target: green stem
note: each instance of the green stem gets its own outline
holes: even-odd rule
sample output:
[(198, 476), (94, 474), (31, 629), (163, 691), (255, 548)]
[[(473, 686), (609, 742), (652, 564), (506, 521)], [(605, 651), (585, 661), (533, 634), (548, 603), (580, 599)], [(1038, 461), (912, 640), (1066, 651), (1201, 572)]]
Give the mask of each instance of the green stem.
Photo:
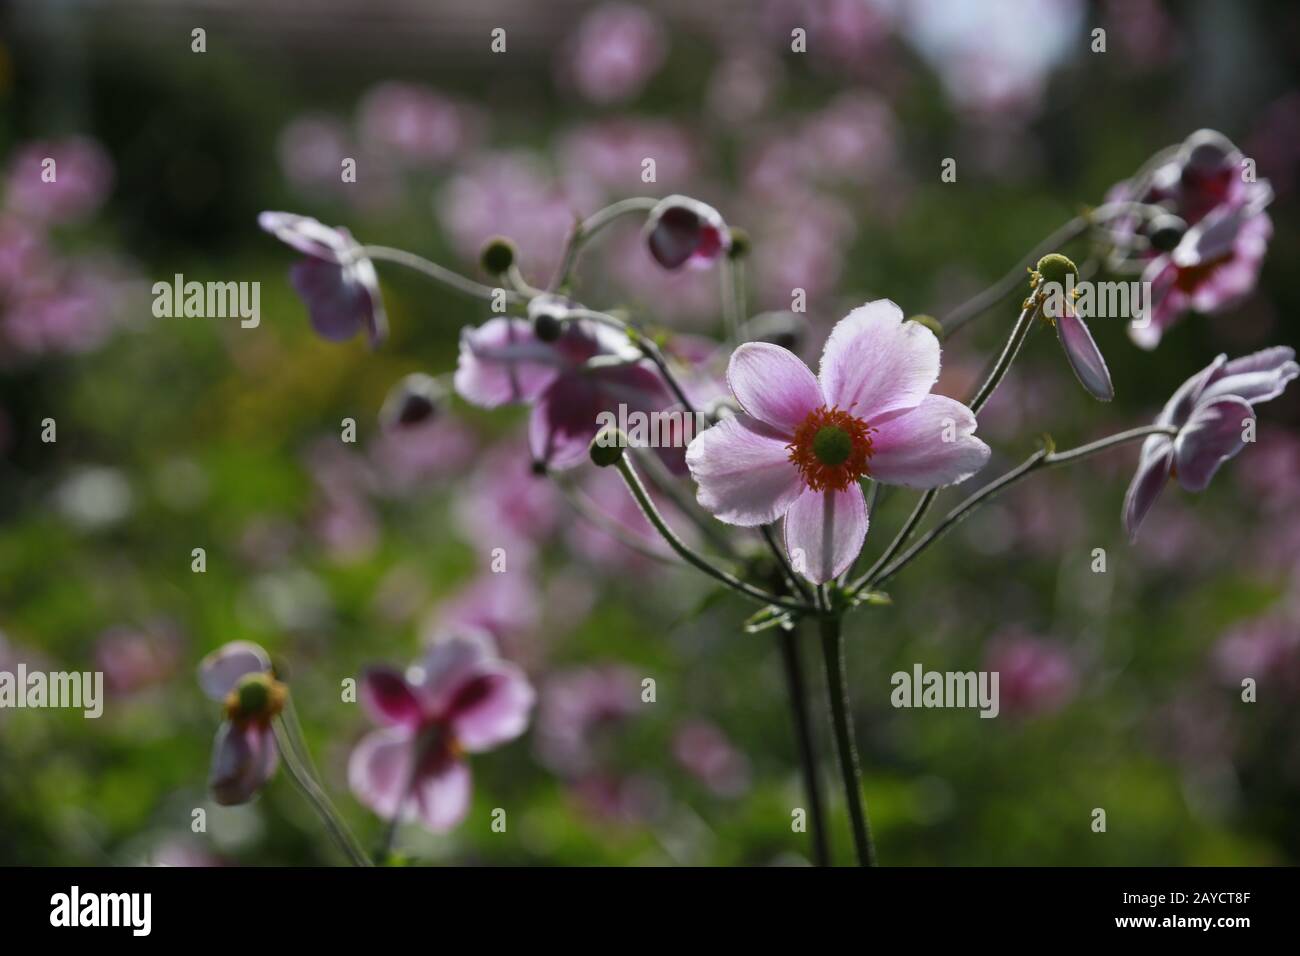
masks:
[(936, 525), (903, 554), (884, 569), (868, 583), (877, 586), (898, 572), (960, 521), (1001, 491), (1038, 470), (1069, 464), (1119, 445), (1156, 434), (1174, 435), (1178, 430), (1168, 426), (1152, 425), (1132, 429), (1059, 453), (1041, 449), (1028, 457), (1023, 463), (982, 488), (957, 505)]
[(619, 201), (607, 206), (575, 224), (570, 234), (561, 262), (549, 287), (552, 291), (560, 289), (569, 281), (582, 251), (594, 235), (622, 216), (633, 213), (650, 211), (660, 201), (650, 197), (634, 197)]
[(1038, 311), (1038, 304), (1032, 303), (1021, 311), (1001, 354), (987, 378), (971, 401), (969, 406), (974, 414), (978, 414), (997, 389), (1022, 347)]
[(845, 679), (841, 619), (838, 614), (828, 614), (820, 618), (820, 632), (822, 641), (829, 700), (837, 752), (843, 785), (851, 819), (856, 855), (860, 866), (876, 866), (876, 857), (863, 797)]
[(817, 866), (830, 866), (832, 861), (825, 822), (825, 810), (810, 718), (807, 689), (797, 636), (794, 630), (779, 628), (778, 640), (794, 728), (796, 745), (805, 795), (808, 805), (813, 862)]
[[(444, 285), (470, 296), (491, 300), (497, 295), (499, 289), (479, 283), (418, 255), (399, 249), (376, 245), (366, 245), (357, 250), (357, 254), (378, 261), (386, 261), (410, 268)], [(518, 303), (523, 301), (523, 297), (510, 290), (499, 290), (504, 292), (507, 303)]]
[(286, 771), (325, 824), (331, 836), (353, 865), (365, 867), (373, 865), (309, 770), (301, 764), (290, 727), (282, 717), (277, 717), (274, 722), (277, 739)]
[(726, 586), (759, 603), (807, 613), (816, 610), (803, 603), (783, 598), (743, 581), (713, 565), (682, 542), (660, 515), (630, 461), (629, 457), (625, 452), (618, 460), (617, 467), (645, 516), (674, 551), (690, 564)]

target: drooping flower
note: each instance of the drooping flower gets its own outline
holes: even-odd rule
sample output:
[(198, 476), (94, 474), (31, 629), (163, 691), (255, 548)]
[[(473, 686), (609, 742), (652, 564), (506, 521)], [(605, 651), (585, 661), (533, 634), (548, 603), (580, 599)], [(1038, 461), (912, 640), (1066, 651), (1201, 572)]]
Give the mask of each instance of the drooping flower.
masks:
[(686, 462), (697, 483), (699, 503), (724, 523), (755, 527), (785, 517), (785, 543), (794, 564), (809, 579), (822, 584), (846, 570), (861, 549), (869, 525), (860, 478), (928, 489), (964, 481), (986, 464), (990, 449), (974, 435), (976, 417), (962, 402), (929, 393), (939, 374), (940, 344), (930, 328), (904, 320), (902, 311), (890, 300), (877, 300), (854, 310), (833, 329), (825, 345), (817, 378), (792, 352), (768, 343), (744, 343), (732, 356), (727, 373), (729, 387), (744, 411), (699, 434), (687, 449)]
[[(516, 318), (495, 318), (479, 326), (462, 329), (458, 366), (454, 378), (455, 390), (470, 403), (490, 408), (517, 402), (532, 403), (528, 440), (535, 460), (557, 470), (572, 467), (587, 460), (589, 444), (597, 431), (598, 414), (625, 406), (628, 411), (648, 413), (666, 408), (671, 398), (656, 370), (621, 333), (607, 327), (566, 319), (554, 341), (541, 341), (530, 323)], [(587, 361), (600, 355), (615, 360), (609, 364), (592, 367)]]
[(278, 765), (278, 751), (270, 722), (281, 710), (287, 698), (287, 688), (273, 676), (269, 656), (259, 645), (245, 641), (235, 641), (227, 644), (205, 657), (199, 667), (199, 684), (210, 699), (224, 703), (226, 717), (216, 735), (208, 784), (219, 805), (233, 805), (247, 802), (270, 780)]
[(308, 308), (311, 323), (316, 332), (330, 341), (347, 341), (364, 329), (373, 348), (387, 336), (387, 321), (374, 264), (360, 252), (360, 246), (345, 227), (331, 228), (312, 218), (284, 212), (264, 212), (259, 215), (259, 227), (306, 256), (291, 268), (290, 281)]
[(1254, 419), (1254, 406), (1281, 396), (1288, 382), (1300, 375), (1293, 348), (1278, 346), (1230, 361), (1222, 354), (1173, 393), (1155, 423), (1179, 429), (1175, 435), (1150, 435), (1143, 444), (1139, 466), (1126, 495), (1123, 518), (1130, 539), (1135, 539), (1141, 523), (1172, 476), (1186, 491), (1203, 491), (1221, 465), (1244, 449), (1247, 423)]
[(688, 265), (693, 268), (707, 268), (728, 251), (731, 245), (731, 233), (717, 210), (697, 200), (682, 195), (672, 195), (660, 201), (649, 214), (644, 233), (651, 255), (665, 269), (673, 270)]
[(487, 635), (453, 637), (435, 645), (404, 674), (393, 668), (373, 668), (363, 676), (362, 701), (378, 728), (363, 738), (351, 755), (348, 770), (350, 786), (359, 801), (386, 819), (419, 820), (429, 831), (442, 832), (455, 827), (470, 809), (471, 776), (464, 754), (487, 751), (516, 738), (526, 729), (535, 694), (526, 676), (517, 666), (498, 658)]
[(1072, 299), (1073, 284), (1078, 274), (1077, 269), (1072, 261), (1060, 254), (1050, 254), (1041, 258), (1032, 274), (1031, 285), (1036, 291), (1044, 319), (1054, 327), (1063, 351), (1072, 370), (1083, 387), (1098, 400), (1111, 401), (1114, 397), (1114, 389), (1106, 363), (1089, 330)]

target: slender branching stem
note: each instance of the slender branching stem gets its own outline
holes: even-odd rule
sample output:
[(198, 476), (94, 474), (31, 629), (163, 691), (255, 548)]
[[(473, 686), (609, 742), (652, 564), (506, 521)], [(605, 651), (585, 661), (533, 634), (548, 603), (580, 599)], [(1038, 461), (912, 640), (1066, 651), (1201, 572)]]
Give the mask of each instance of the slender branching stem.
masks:
[(876, 857), (862, 791), (857, 755), (844, 671), (844, 656), (840, 614), (826, 614), (819, 621), (832, 722), (843, 786), (851, 820), (856, 857), (860, 866), (876, 866)]
[(429, 260), (404, 250), (376, 245), (368, 245), (360, 248), (357, 253), (373, 260), (390, 262), (410, 268), (437, 282), (470, 296), (491, 300), (503, 292), (507, 303), (517, 304), (525, 299), (518, 292), (507, 289), (500, 289), (482, 284)]
[(825, 808), (810, 717), (810, 710), (807, 687), (797, 633), (793, 629), (779, 628), (777, 636), (794, 727), (796, 747), (808, 809), (813, 863), (818, 866), (829, 866), (832, 861), (825, 820)]
[(373, 865), (308, 768), (300, 762), (297, 743), (293, 739), (293, 732), (281, 715), (274, 719), (274, 727), (282, 758), (282, 762), (288, 774), (323, 821), (331, 836), (353, 865), (365, 867)]

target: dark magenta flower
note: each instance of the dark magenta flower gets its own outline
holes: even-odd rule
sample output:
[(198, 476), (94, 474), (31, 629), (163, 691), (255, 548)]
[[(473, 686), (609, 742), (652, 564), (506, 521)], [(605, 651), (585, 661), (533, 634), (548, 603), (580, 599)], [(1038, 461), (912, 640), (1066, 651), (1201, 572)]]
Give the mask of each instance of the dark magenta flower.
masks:
[(679, 195), (672, 195), (660, 201), (649, 214), (645, 229), (645, 238), (652, 256), (665, 269), (674, 270), (686, 265), (696, 268), (707, 268), (731, 248), (730, 232), (718, 211), (700, 201)]
[(374, 264), (360, 252), (360, 247), (347, 229), (328, 227), (312, 218), (284, 212), (264, 212), (259, 215), (259, 227), (306, 256), (291, 268), (290, 281), (308, 308), (311, 324), (318, 334), (333, 342), (347, 341), (364, 329), (373, 348), (387, 336), (387, 322)]
[(1186, 491), (1203, 491), (1221, 465), (1244, 449), (1246, 424), (1254, 418), (1254, 405), (1277, 398), (1300, 371), (1290, 347), (1273, 347), (1230, 361), (1221, 354), (1212, 363), (1180, 386), (1163, 409), (1155, 424), (1178, 428), (1177, 435), (1151, 435), (1143, 444), (1140, 462), (1125, 499), (1123, 521), (1131, 540), (1136, 538), (1140, 524), (1172, 476)]
[[(621, 404), (631, 411), (647, 413), (665, 408), (671, 399), (658, 373), (621, 332), (603, 326), (565, 319), (557, 339), (545, 343), (536, 336), (533, 324), (517, 318), (495, 318), (478, 327), (462, 329), (458, 366), (454, 380), (456, 391), (470, 403), (489, 408), (520, 402), (533, 405), (529, 428), (529, 443), (535, 460), (557, 469), (569, 468), (588, 460), (588, 447), (598, 431), (598, 416), (603, 412), (617, 412)], [(614, 360), (608, 365), (589, 366), (588, 360), (599, 357)]]
[(699, 503), (724, 523), (756, 527), (785, 516), (785, 543), (795, 567), (816, 584), (828, 581), (845, 571), (861, 550), (869, 524), (860, 478), (918, 488), (932, 488), (961, 482), (984, 466), (991, 451), (974, 433), (977, 419), (968, 407), (950, 398), (929, 393), (939, 374), (940, 344), (931, 329), (906, 320), (894, 302), (880, 299), (854, 310), (833, 329), (825, 345), (817, 378), (794, 353), (769, 343), (745, 343), (733, 353), (726, 378), (743, 411), (700, 433), (687, 449), (686, 462), (697, 483)]
[(199, 683), (208, 697), (224, 704), (226, 717), (216, 733), (208, 786), (220, 805), (233, 805), (247, 802), (271, 779), (278, 765), (278, 750), (270, 723), (286, 702), (287, 690), (272, 674), (269, 656), (259, 645), (245, 641), (235, 641), (225, 645), (203, 659), (199, 668)]
[(363, 738), (351, 755), (348, 771), (349, 783), (358, 800), (385, 819), (419, 820), (429, 831), (442, 832), (457, 826), (469, 810), (472, 778), (464, 754), (489, 750), (520, 736), (526, 730), (535, 695), (526, 675), (515, 665), (498, 658), (489, 638), (482, 636), (450, 638), (435, 645), (404, 674), (392, 668), (371, 668), (362, 679), (362, 702), (380, 728)]

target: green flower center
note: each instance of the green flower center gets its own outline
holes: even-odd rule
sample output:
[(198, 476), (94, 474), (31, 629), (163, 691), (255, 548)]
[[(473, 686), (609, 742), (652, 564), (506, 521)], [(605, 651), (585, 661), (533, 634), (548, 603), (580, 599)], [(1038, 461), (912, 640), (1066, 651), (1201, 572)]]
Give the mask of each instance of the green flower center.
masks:
[(247, 716), (256, 716), (264, 714), (268, 710), (271, 699), (271, 690), (265, 674), (254, 674), (244, 678), (237, 688), (238, 704), (240, 713)]
[(818, 461), (825, 465), (836, 466), (843, 464), (850, 456), (853, 450), (853, 442), (851, 436), (844, 430), (834, 425), (826, 425), (819, 429), (813, 439), (813, 452)]

